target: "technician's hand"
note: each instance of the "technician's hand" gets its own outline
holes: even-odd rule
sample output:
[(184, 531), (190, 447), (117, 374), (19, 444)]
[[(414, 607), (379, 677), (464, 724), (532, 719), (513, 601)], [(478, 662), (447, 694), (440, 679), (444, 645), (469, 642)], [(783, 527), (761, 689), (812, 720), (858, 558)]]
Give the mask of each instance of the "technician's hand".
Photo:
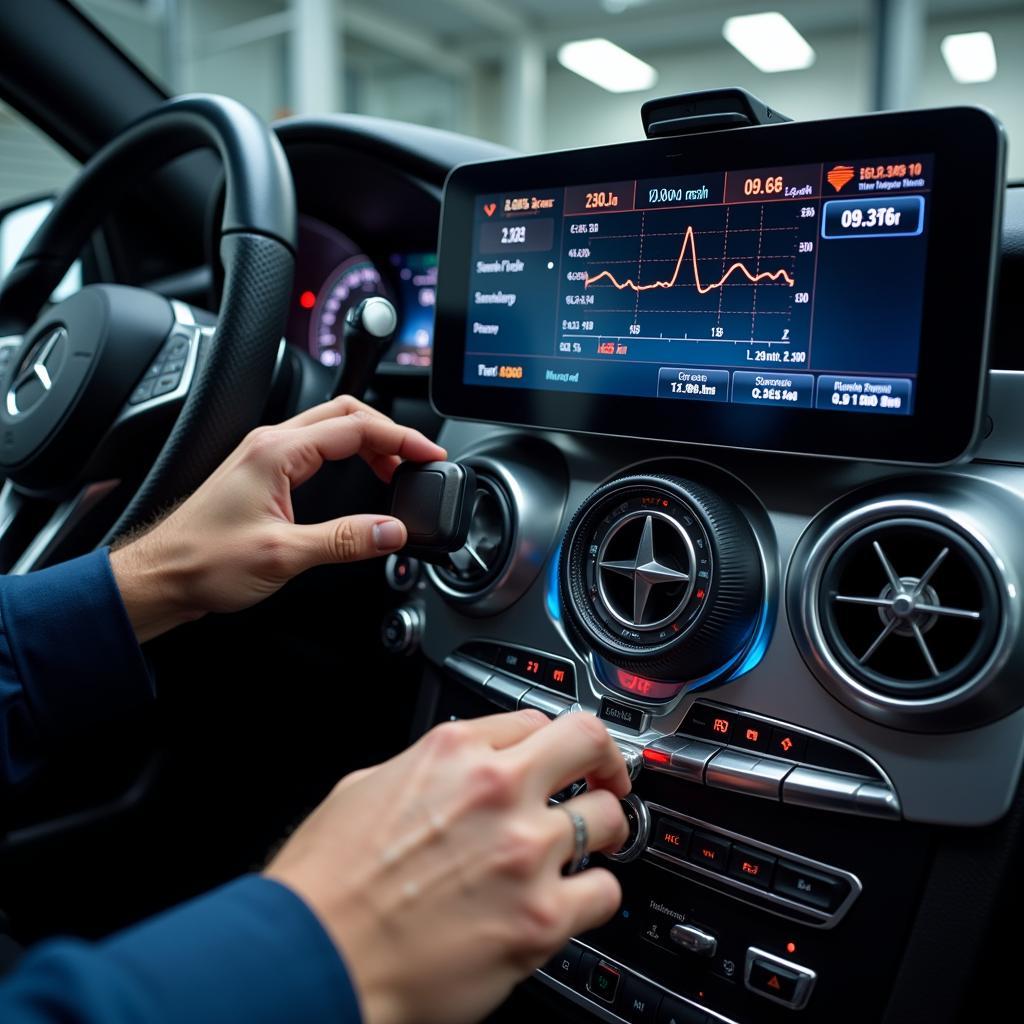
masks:
[[(609, 871), (597, 867), (566, 878), (559, 871), (573, 856), (575, 831), (566, 807), (586, 821), (590, 850), (616, 849), (627, 839), (627, 823), (617, 800), (631, 789), (623, 759), (602, 724), (588, 714), (568, 714), (551, 723), (538, 711), (524, 711), (440, 725), (397, 757), (377, 767), (349, 775), (298, 830), (267, 869), (267, 874), (293, 889), (314, 910), (340, 950), (353, 979), (367, 1024), (461, 1024), (479, 1020), (574, 934), (600, 925), (614, 914), (622, 899), (618, 882)], [(558, 807), (547, 806), (547, 796), (583, 776), (591, 790)]]
[(141, 642), (205, 613), (237, 611), (261, 601), (301, 572), (318, 564), (359, 560), (394, 551), (406, 544), (406, 529), (400, 521), (384, 515), (354, 515), (315, 525), (296, 525), (290, 492), (315, 474), (324, 462), (361, 455), (381, 479), (388, 482), (401, 460), (427, 461), (445, 458), (445, 451), (416, 430), (400, 426), (362, 402), (343, 396), (304, 412), (280, 425), (255, 429), (198, 490), (157, 526), (111, 554), (111, 564), (135, 632)]

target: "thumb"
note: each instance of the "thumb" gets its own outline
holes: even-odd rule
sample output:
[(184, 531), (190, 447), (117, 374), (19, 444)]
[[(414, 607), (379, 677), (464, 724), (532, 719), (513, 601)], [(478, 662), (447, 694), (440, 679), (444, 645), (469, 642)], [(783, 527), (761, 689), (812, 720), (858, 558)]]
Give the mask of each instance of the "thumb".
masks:
[(340, 518), (320, 524), (294, 526), (295, 535), (299, 541), (299, 555), (306, 569), (321, 564), (359, 561), (391, 553), (403, 547), (407, 540), (407, 530), (400, 520), (388, 516), (360, 514)]

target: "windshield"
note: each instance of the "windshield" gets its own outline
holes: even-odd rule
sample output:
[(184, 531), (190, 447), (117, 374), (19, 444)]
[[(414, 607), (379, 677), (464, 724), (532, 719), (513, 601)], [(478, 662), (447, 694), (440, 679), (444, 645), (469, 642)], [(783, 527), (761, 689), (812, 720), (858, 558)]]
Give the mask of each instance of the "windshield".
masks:
[(1018, 0), (902, 0), (885, 4), (858, 0), (777, 0), (768, 12), (729, 1), (712, 5), (694, 0), (437, 0), (158, 0), (75, 0), (79, 7), (170, 92), (209, 91), (233, 95), (267, 118), (340, 110), (401, 119), (492, 139), (524, 151), (567, 148), (636, 139), (640, 134), (639, 104), (652, 97), (729, 85), (740, 85), (791, 117), (809, 120), (887, 108), (980, 104), (993, 110), (1009, 129), (1011, 178), (1024, 179), (1024, 124), (1024, 5)]

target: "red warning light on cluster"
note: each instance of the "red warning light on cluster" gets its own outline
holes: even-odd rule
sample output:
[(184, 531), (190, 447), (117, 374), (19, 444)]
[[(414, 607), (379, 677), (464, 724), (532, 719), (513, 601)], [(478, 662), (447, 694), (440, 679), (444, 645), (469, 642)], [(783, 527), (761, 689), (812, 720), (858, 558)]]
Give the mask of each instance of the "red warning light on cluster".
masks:
[(310, 290), (305, 290), (300, 293), (299, 301), (300, 306), (304, 309), (310, 310), (316, 305), (316, 294)]

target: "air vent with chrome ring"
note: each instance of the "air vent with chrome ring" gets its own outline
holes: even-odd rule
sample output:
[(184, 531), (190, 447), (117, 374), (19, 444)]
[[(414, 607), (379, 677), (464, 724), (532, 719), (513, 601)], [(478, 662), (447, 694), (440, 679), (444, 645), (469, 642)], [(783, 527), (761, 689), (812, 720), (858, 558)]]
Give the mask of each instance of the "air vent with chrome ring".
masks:
[(428, 565), (425, 571), (431, 583), (449, 603), (457, 607), (461, 613), (477, 616), (493, 615), (512, 605), (538, 580), (542, 568), (557, 539), (567, 491), (567, 471), (563, 457), (554, 446), (535, 438), (516, 435), (489, 442), (485, 447), (462, 455), (459, 462), (475, 471), (476, 487), (466, 544), (441, 563)]
[[(827, 525), (813, 526), (793, 557), (788, 588), (790, 615), (798, 643), (820, 680), (839, 700), (863, 714), (900, 727), (934, 731), (964, 728), (997, 716), (1024, 701), (1024, 696), (999, 685), (999, 669), (1012, 652), (1018, 612), (1011, 568), (998, 554), (987, 534), (1001, 532), (1000, 515), (987, 516), (985, 527), (953, 504), (909, 496), (903, 499), (877, 501), (856, 507)], [(973, 515), (993, 507), (973, 496), (971, 504)]]

